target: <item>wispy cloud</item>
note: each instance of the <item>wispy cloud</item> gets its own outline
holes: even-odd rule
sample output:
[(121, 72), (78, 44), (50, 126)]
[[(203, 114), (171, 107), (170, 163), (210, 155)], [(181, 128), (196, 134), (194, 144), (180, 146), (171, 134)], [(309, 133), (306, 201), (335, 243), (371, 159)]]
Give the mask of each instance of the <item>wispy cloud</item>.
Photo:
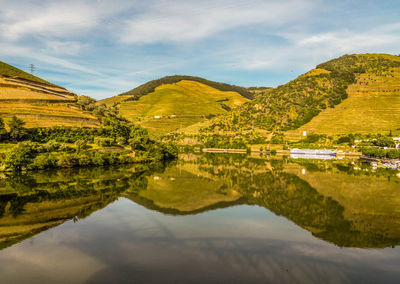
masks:
[(127, 43), (180, 42), (190, 40), (196, 40), (203, 39), (222, 32), (231, 30), (240, 27), (258, 24), (271, 28), (281, 27), (287, 23), (292, 23), (296, 20), (305, 16), (312, 6), (310, 1), (296, 0), (268, 1), (257, 0), (249, 1), (198, 1), (195, 3), (191, 1), (178, 0), (180, 1), (153, 1), (140, 15), (136, 15), (130, 19), (124, 21), (120, 40)]
[(187, 0), (151, 0), (145, 1), (133, 0), (62, 0), (58, 1), (44, 0), (2, 0), (0, 12), (0, 60), (26, 67), (30, 63), (38, 64), (40, 76), (78, 92), (92, 95), (98, 98), (113, 95), (160, 76), (175, 74), (191, 74), (242, 85), (279, 85), (306, 71), (321, 62), (347, 53), (376, 52), (400, 54), (400, 22), (398, 18), (400, 8), (395, 1), (366, 1), (362, 0), (329, 2), (321, 0), (251, 0), (205, 0), (201, 1)]

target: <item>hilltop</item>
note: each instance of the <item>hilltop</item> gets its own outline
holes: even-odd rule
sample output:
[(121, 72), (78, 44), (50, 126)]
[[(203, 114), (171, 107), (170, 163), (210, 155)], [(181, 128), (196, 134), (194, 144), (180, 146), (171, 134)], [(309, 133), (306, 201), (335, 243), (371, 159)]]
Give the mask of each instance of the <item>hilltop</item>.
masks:
[(333, 135), (354, 132), (361, 132), (368, 133), (394, 130), (399, 127), (400, 115), (400, 57), (386, 54), (357, 54), (343, 56), (318, 65), (316, 68), (281, 86), (261, 92), (251, 101), (237, 108), (230, 114), (216, 118), (207, 130), (212, 131), (218, 130), (231, 131), (245, 131), (257, 128), (269, 131), (289, 131), (287, 135), (298, 136), (298, 128), (312, 132)]
[(27, 128), (38, 127), (65, 126), (97, 126), (99, 123), (96, 117), (90, 113), (82, 110), (77, 103), (78, 96), (64, 88), (51, 83), (47, 81), (0, 61), (0, 117), (7, 120), (14, 115), (25, 120)]
[(146, 83), (130, 91), (114, 97), (99, 101), (99, 104), (104, 103), (109, 106), (117, 104), (121, 115), (133, 122), (137, 122), (147, 129), (154, 135), (164, 134), (175, 130), (202, 122), (216, 115), (224, 114), (229, 112), (234, 108), (248, 101), (253, 96), (252, 92), (245, 88), (222, 83), (219, 83), (196, 77), (186, 76), (170, 76)]

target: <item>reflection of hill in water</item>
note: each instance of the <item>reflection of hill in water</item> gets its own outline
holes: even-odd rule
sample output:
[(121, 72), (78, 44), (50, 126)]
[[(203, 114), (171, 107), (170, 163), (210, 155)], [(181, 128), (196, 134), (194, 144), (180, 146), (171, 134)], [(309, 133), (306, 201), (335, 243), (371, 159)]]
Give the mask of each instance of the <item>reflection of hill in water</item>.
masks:
[(47, 172), (31, 174), (26, 176), (3, 179), (0, 184), (0, 246), (3, 248), (52, 227), (74, 218), (83, 218), (123, 196), (149, 209), (172, 215), (188, 215), (243, 204), (256, 205), (264, 207), (278, 215), (284, 216), (303, 228), (313, 233), (317, 237), (341, 246), (356, 247), (386, 247), (400, 244), (400, 193), (397, 189), (400, 181), (394, 178), (389, 181), (387, 177), (380, 177), (343, 171), (344, 168), (331, 162), (321, 162), (302, 165), (275, 160), (251, 159), (236, 159), (220, 156), (208, 160), (203, 156), (196, 159), (191, 159), (166, 168), (150, 169), (110, 168)]
[(68, 220), (84, 218), (94, 212), (104, 207), (118, 198), (120, 194), (135, 182), (137, 174), (133, 173), (131, 169), (122, 167), (118, 168), (110, 168), (70, 170), (32, 173), (25, 175), (11, 177), (1, 180), (0, 189), (0, 248), (4, 248), (45, 230), (63, 223)]
[[(136, 192), (129, 192), (127, 197), (147, 208), (169, 214), (184, 215), (241, 204), (257, 205), (262, 206), (278, 215), (284, 216), (305, 229), (309, 230), (315, 236), (340, 246), (351, 247), (386, 247), (400, 244), (400, 201), (400, 193), (397, 189), (399, 184), (397, 178), (378, 177), (366, 172), (356, 175), (352, 172), (344, 171), (343, 165), (332, 162), (311, 162), (306, 168), (306, 175), (302, 174), (303, 165), (256, 159), (233, 160), (219, 156), (212, 160), (193, 160), (156, 176), (156, 183), (153, 177), (149, 178), (149, 187)], [(203, 196), (208, 196), (208, 203), (202, 204)], [(233, 197), (236, 199), (226, 200)]]

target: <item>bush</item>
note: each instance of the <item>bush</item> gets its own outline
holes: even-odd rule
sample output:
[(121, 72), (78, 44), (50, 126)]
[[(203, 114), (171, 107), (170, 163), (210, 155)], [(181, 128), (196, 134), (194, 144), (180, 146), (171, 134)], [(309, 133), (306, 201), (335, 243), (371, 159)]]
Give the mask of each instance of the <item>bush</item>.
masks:
[(123, 137), (119, 137), (116, 139), (116, 143), (119, 145), (126, 145), (126, 141), (127, 142), (125, 138)]
[(20, 170), (30, 164), (33, 158), (34, 158), (35, 150), (32, 146), (26, 143), (19, 143), (14, 147), (7, 153), (4, 161), (4, 165), (9, 169), (14, 170)]
[(92, 161), (90, 157), (86, 154), (80, 154), (78, 157), (78, 162), (79, 166), (88, 166), (92, 164)]
[(59, 167), (73, 167), (77, 165), (78, 164), (74, 156), (70, 154), (63, 154), (58, 158), (57, 165)]
[(95, 144), (101, 147), (103, 147), (112, 146), (114, 141), (114, 139), (110, 138), (96, 137), (94, 140)]
[(373, 157), (383, 158), (396, 159), (400, 158), (400, 150), (396, 149), (388, 149), (370, 148), (362, 148), (361, 151), (364, 154), (362, 155)]
[(91, 159), (92, 164), (98, 166), (104, 165), (105, 163), (105, 161), (102, 155), (101, 154), (101, 153), (96, 152), (94, 156)]
[(393, 139), (392, 138), (387, 136), (383, 136), (378, 138), (374, 141), (373, 142), (374, 145), (380, 147), (394, 147), (395, 144)]
[(50, 168), (54, 167), (57, 163), (57, 159), (53, 155), (46, 153), (47, 154), (42, 154), (35, 157), (31, 165), (30, 164), (30, 168), (37, 169), (41, 169)]
[(77, 148), (77, 152), (81, 152), (80, 151), (87, 148), (87, 142), (83, 140), (77, 140), (75, 143), (75, 144)]
[(341, 144), (348, 143), (349, 145), (353, 145), (355, 140), (355, 139), (354, 135), (350, 134), (346, 136), (343, 136), (339, 138), (334, 142), (337, 144)]

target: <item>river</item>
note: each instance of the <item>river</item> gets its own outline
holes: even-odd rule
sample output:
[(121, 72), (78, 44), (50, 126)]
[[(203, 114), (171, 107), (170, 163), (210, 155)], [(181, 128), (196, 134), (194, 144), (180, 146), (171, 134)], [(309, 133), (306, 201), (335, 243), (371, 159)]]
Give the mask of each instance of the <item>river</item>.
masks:
[(369, 165), (358, 161), (344, 160), (324, 161), (222, 154), (187, 155), (168, 165), (132, 166), (33, 172), (12, 176), (3, 176), (0, 182), (0, 272), (1, 283), (256, 283), (400, 283), (400, 179), (395, 171), (383, 169), (372, 170)]

